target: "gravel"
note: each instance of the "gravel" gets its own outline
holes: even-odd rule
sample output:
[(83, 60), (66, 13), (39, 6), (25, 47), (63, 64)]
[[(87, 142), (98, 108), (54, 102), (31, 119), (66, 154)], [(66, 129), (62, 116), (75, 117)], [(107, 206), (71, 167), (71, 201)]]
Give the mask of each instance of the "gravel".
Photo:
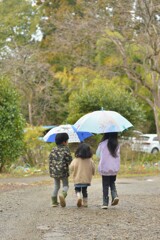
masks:
[(126, 178), (117, 178), (117, 188), (120, 200), (118, 205), (113, 207), (109, 206), (108, 210), (103, 210), (100, 208), (102, 201), (102, 190), (100, 178), (94, 178), (92, 184), (88, 189), (89, 197), (89, 204), (88, 208), (77, 208), (76, 203), (76, 197), (74, 191), (74, 187), (72, 182), (70, 182), (70, 189), (66, 200), (67, 204), (66, 208), (58, 207), (53, 209), (51, 205), (52, 179), (48, 176), (39, 176), (41, 177), (18, 178), (12, 178), (0, 179), (0, 239), (3, 240), (84, 240), (123, 240), (127, 239), (132, 240), (155, 240), (160, 239), (160, 176), (152, 177)]

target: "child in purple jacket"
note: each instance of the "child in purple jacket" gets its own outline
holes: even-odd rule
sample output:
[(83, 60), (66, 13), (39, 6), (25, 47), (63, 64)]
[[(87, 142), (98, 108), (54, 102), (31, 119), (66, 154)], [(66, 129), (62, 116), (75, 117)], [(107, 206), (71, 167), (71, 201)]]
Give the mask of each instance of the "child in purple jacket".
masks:
[(119, 200), (117, 193), (116, 186), (115, 187), (116, 176), (119, 170), (120, 166), (120, 147), (118, 141), (118, 133), (114, 132), (112, 133), (104, 133), (104, 134), (96, 152), (97, 157), (100, 158), (98, 169), (99, 172), (102, 177), (103, 198), (103, 204), (101, 208), (103, 209), (107, 209), (108, 208), (109, 200), (109, 189), (110, 187), (112, 200), (111, 205), (113, 206), (118, 204)]

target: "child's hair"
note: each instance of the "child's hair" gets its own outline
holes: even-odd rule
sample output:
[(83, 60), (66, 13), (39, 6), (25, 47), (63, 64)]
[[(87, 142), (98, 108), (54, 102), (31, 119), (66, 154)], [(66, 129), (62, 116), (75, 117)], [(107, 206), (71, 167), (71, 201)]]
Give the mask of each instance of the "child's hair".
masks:
[(112, 132), (110, 133), (104, 133), (103, 138), (102, 136), (101, 142), (106, 141), (104, 140), (108, 139), (108, 143), (107, 144), (109, 151), (113, 157), (117, 157), (117, 153), (118, 141), (118, 133), (116, 132)]
[(93, 155), (90, 145), (85, 143), (81, 143), (78, 147), (75, 153), (75, 157), (78, 157), (84, 159), (91, 158)]
[(56, 145), (59, 145), (63, 143), (64, 142), (68, 142), (66, 141), (70, 138), (69, 137), (67, 133), (58, 133), (57, 135), (56, 133), (55, 141)]

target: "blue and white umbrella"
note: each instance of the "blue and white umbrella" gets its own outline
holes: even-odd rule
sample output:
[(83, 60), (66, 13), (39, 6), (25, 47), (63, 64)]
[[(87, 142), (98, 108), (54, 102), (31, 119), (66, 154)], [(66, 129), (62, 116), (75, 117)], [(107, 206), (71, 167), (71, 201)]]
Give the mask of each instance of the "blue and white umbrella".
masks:
[(98, 110), (100, 111), (95, 111), (87, 114), (81, 117), (74, 125), (76, 127), (77, 131), (86, 131), (97, 134), (111, 132), (121, 132), (133, 126), (129, 121), (120, 114), (118, 112), (112, 111)]
[(61, 133), (67, 133), (69, 136), (69, 140), (67, 141), (71, 143), (76, 142), (80, 142), (89, 137), (93, 135), (92, 133), (85, 131), (86, 132), (80, 131), (82, 132), (77, 131), (76, 127), (72, 125), (68, 124), (64, 125), (60, 125), (56, 127), (55, 127), (48, 132), (43, 138), (45, 142), (55, 142), (55, 140), (56, 134)]

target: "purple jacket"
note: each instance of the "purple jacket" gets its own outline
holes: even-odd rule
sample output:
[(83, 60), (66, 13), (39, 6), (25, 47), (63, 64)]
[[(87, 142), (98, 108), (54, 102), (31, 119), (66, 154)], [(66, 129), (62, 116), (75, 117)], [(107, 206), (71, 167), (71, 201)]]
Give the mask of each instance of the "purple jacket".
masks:
[(98, 170), (100, 174), (101, 175), (108, 176), (112, 176), (117, 175), (118, 170), (119, 172), (120, 164), (120, 146), (118, 146), (117, 153), (117, 157), (113, 157), (110, 153), (107, 146), (108, 140), (104, 140), (106, 141), (101, 142), (98, 147), (96, 153), (97, 157), (100, 158), (99, 164), (98, 166)]

